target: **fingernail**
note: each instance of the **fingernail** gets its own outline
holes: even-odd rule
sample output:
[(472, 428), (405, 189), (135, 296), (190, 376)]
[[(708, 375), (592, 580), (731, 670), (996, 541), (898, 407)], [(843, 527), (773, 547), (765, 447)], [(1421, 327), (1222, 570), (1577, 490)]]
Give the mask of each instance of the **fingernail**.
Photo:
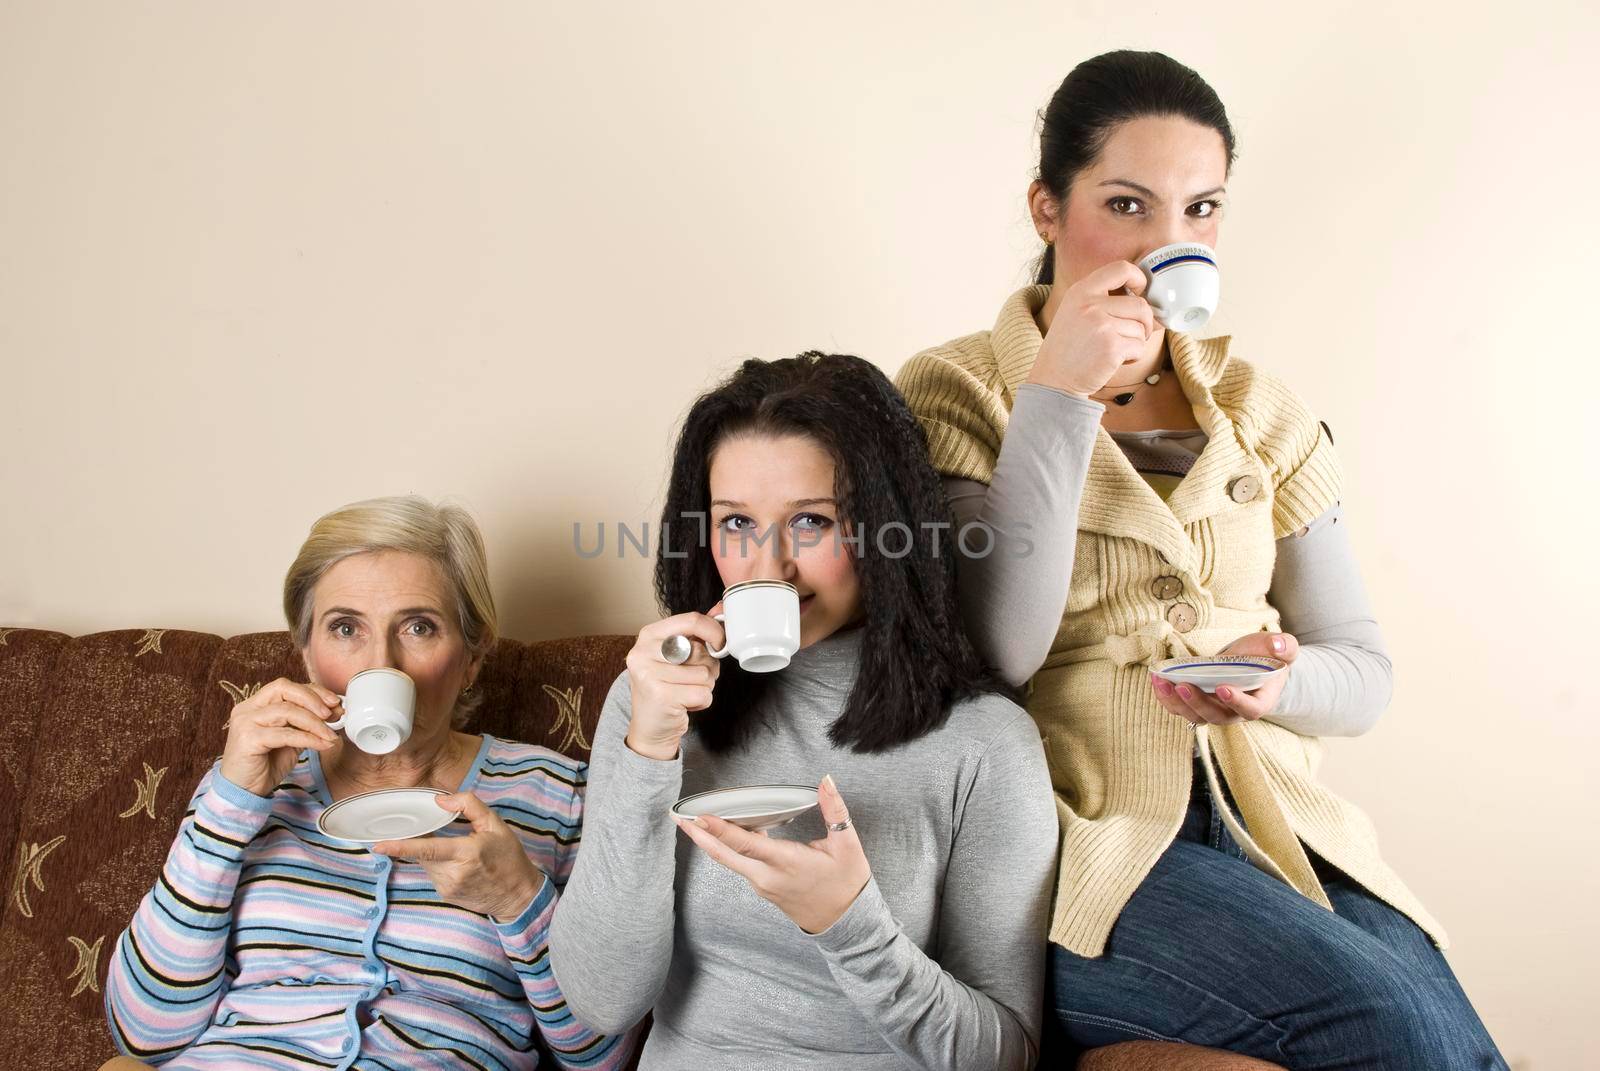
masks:
[(1272, 638), (1272, 646), (1275, 652), (1282, 653), (1285, 649), (1286, 644), (1284, 638), (1281, 634), (1275, 634)]
[(1232, 690), (1226, 686), (1222, 686), (1217, 689), (1217, 694), (1222, 700), (1227, 701), (1231, 700), (1233, 696)]
[(823, 778), (823, 784), (831, 791), (837, 791), (837, 787), (830, 773)]
[(1186, 685), (1178, 686), (1178, 694), (1185, 700), (1191, 699), (1193, 694), (1190, 688)]

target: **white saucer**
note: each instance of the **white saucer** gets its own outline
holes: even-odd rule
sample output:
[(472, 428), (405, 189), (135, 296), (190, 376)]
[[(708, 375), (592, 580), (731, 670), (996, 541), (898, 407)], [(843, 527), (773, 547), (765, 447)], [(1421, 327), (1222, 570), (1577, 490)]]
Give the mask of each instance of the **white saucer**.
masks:
[(679, 800), (671, 810), (674, 816), (690, 820), (703, 815), (715, 815), (748, 830), (761, 830), (783, 825), (818, 805), (818, 790), (813, 787), (777, 785), (760, 785), (717, 790), (695, 794)]
[(1253, 691), (1287, 670), (1289, 664), (1269, 656), (1219, 655), (1208, 657), (1192, 657), (1165, 659), (1151, 667), (1156, 676), (1173, 684), (1188, 684), (1208, 693), (1214, 693), (1217, 687), (1226, 685), (1244, 692)]
[(343, 799), (324, 810), (317, 820), (317, 828), (327, 836), (349, 842), (371, 844), (381, 841), (407, 839), (431, 833), (447, 825), (456, 818), (458, 812), (446, 811), (434, 802), (437, 797), (450, 794), (441, 790), (426, 788), (369, 791)]

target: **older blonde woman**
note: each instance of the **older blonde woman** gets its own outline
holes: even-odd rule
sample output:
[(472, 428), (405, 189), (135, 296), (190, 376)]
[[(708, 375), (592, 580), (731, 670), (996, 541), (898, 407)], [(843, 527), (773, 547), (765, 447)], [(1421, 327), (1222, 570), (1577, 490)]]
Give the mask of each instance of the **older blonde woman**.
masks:
[[(159, 879), (119, 941), (105, 990), (108, 1021), (119, 1052), (171, 1068), (403, 1067), (522, 1068), (537, 1066), (538, 1038), (562, 1068), (617, 1068), (628, 1060), (627, 1040), (595, 1034), (571, 1018), (544, 956), (545, 933), (573, 861), (579, 833), (585, 765), (543, 748), (460, 732), (476, 677), (497, 634), (482, 537), (466, 512), (406, 496), (355, 503), (317, 520), (284, 581), (284, 610), (310, 682), (275, 679), (232, 710), (223, 756), (200, 782)], [(424, 786), (446, 790), (439, 803), (463, 817), (438, 835), (365, 848), (325, 837), (316, 828), (320, 812), (337, 801), (365, 791)], [(339, 694), (353, 675), (374, 666), (399, 669), (416, 684), (415, 726), (405, 744), (387, 755), (367, 755), (326, 725), (341, 714)]]

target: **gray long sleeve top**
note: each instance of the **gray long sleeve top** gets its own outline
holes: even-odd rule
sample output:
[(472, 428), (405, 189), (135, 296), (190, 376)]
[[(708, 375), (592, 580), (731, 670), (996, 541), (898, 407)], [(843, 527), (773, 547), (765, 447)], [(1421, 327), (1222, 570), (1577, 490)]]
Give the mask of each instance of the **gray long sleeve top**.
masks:
[[(944, 482), (958, 528), (975, 521), (994, 533), (992, 552), (961, 561), (960, 591), (967, 628), (980, 652), (1010, 682), (1019, 686), (1038, 670), (1056, 633), (1066, 602), (1076, 540), (1078, 510), (1103, 405), (1044, 386), (1026, 383), (1019, 388), (990, 484), (947, 476)], [(1392, 694), (1392, 668), (1382, 636), (1372, 614), (1338, 504), (1301, 532), (1280, 539), (1268, 601), (1279, 611), (1283, 630), (1296, 636), (1302, 645), (1276, 708), (1266, 719), (1309, 736), (1352, 736), (1369, 730), (1386, 707)]]
[[(871, 756), (833, 747), (826, 735), (857, 675), (861, 630), (851, 628), (800, 651), (751, 714), (765, 723), (753, 740), (729, 753), (709, 753), (691, 730), (674, 761), (646, 759), (624, 743), (632, 710), (626, 673), (609, 692), (595, 735), (581, 849), (551, 928), (550, 962), (573, 1014), (587, 1025), (622, 1030), (655, 1010), (640, 1068), (746, 1071), (762, 1068), (834, 1071), (904, 1067), (976, 1071), (1033, 1067), (1041, 1024), (1047, 914), (1056, 871), (1057, 821), (1038, 731), (1023, 709), (990, 694), (955, 704), (944, 726), (904, 746)], [(814, 785), (830, 772), (841, 789), (874, 877), (840, 919), (821, 934), (809, 935), (676, 830), (668, 811), (680, 796), (716, 788), (772, 783)], [(826, 833), (814, 810), (770, 835), (810, 841)]]

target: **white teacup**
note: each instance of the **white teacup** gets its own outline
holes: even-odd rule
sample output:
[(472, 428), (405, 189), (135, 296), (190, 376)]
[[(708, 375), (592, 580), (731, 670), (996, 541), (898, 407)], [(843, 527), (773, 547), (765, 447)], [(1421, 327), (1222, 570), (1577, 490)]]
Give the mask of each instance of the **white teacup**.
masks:
[(785, 668), (800, 645), (800, 616), (798, 590), (787, 582), (772, 580), (753, 580), (736, 584), (726, 590), (722, 600), (724, 611), (714, 616), (725, 625), (725, 645), (722, 649), (707, 648), (708, 654), (720, 659), (731, 653), (743, 669), (752, 672), (772, 672)]
[(1156, 317), (1169, 329), (1189, 333), (1202, 329), (1218, 306), (1220, 294), (1220, 274), (1212, 248), (1198, 243), (1174, 243), (1154, 250), (1139, 260), (1138, 265), (1145, 275), (1147, 284), (1144, 296), (1154, 309)]
[(348, 682), (345, 695), (341, 697), (345, 713), (340, 720), (327, 723), (329, 728), (343, 731), (358, 748), (368, 753), (385, 754), (393, 751), (408, 739), (414, 724), (415, 684), (404, 672), (387, 668), (374, 668), (356, 674)]

